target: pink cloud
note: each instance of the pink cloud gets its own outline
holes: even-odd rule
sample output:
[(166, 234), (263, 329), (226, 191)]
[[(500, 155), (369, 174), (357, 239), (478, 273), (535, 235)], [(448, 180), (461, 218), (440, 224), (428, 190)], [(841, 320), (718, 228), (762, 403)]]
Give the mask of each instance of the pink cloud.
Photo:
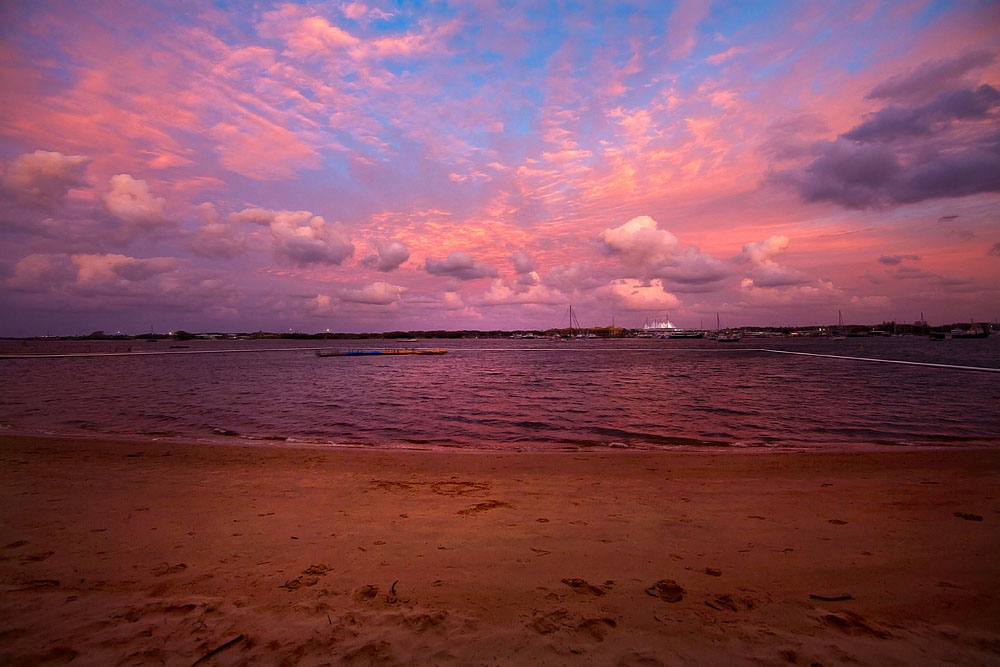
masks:
[(377, 281), (357, 289), (347, 288), (340, 290), (338, 294), (342, 302), (376, 305), (389, 305), (399, 302), (402, 294), (407, 288), (382, 281)]
[(119, 254), (109, 253), (107, 254), (75, 254), (70, 257), (77, 270), (76, 282), (78, 286), (89, 289), (104, 290), (118, 289), (129, 283), (141, 282), (175, 269), (178, 264), (177, 259), (165, 257), (141, 259)]
[(293, 132), (261, 118), (247, 117), (240, 119), (240, 124), (225, 122), (216, 124), (210, 131), (210, 135), (218, 141), (217, 148), (221, 152), (220, 163), (228, 169), (257, 180), (280, 180), (289, 178), (300, 169), (311, 169), (319, 166), (319, 155), (315, 149)]
[(659, 229), (657, 222), (648, 216), (638, 216), (615, 228), (608, 228), (603, 231), (599, 238), (611, 252), (620, 255), (624, 262), (635, 265), (649, 265), (664, 261), (673, 256), (681, 248), (677, 237), (666, 230)]
[(231, 258), (241, 255), (245, 252), (246, 242), (245, 235), (233, 226), (231, 222), (222, 222), (215, 207), (212, 203), (203, 203), (196, 208), (204, 217), (204, 223), (197, 231), (192, 241), (192, 250), (201, 256), (219, 258)]
[(75, 273), (69, 264), (68, 256), (64, 255), (33, 253), (20, 258), (13, 268), (11, 275), (5, 279), (4, 284), (9, 289), (28, 292), (40, 292), (55, 291), (74, 279)]
[(20, 155), (5, 166), (0, 181), (5, 189), (12, 193), (20, 203), (35, 206), (50, 207), (62, 201), (71, 188), (86, 187), (86, 169), (91, 159), (81, 155), (68, 156), (58, 152), (37, 150), (32, 153)]
[(376, 253), (365, 258), (359, 263), (363, 266), (374, 268), (382, 272), (388, 272), (396, 269), (410, 258), (410, 253), (405, 244), (398, 241), (385, 242), (380, 240), (371, 242), (375, 249)]
[(680, 300), (673, 294), (667, 291), (661, 281), (655, 279), (647, 283), (639, 280), (631, 279), (618, 279), (597, 290), (598, 295), (610, 301), (616, 309), (639, 311), (660, 311), (675, 308), (680, 304)]
[(696, 29), (699, 23), (704, 19), (708, 12), (709, 4), (708, 0), (681, 0), (669, 18), (666, 39), (669, 57), (673, 59), (680, 59), (689, 55), (697, 43), (698, 36)]
[(346, 229), (338, 225), (328, 226), (322, 216), (313, 215), (310, 211), (273, 210), (258, 208), (249, 208), (229, 215), (231, 222), (246, 222), (268, 226), (270, 230), (275, 254), (301, 266), (316, 263), (338, 265), (354, 254), (355, 248)]
[(119, 174), (112, 177), (109, 182), (107, 191), (102, 195), (102, 200), (107, 210), (116, 217), (128, 223), (139, 225), (155, 224), (163, 221), (165, 217), (165, 198), (153, 196), (147, 183), (143, 180), (134, 178), (128, 174)]

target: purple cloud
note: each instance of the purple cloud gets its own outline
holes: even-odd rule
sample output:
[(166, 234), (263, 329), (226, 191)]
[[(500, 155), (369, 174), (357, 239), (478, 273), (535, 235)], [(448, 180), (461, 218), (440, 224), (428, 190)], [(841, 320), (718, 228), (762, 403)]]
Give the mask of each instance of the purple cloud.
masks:
[(328, 226), (322, 216), (314, 215), (309, 211), (272, 210), (257, 208), (249, 208), (230, 215), (229, 219), (234, 222), (247, 222), (268, 226), (272, 235), (275, 254), (285, 258), (298, 265), (317, 263), (339, 265), (347, 258), (353, 255), (355, 248), (346, 230), (338, 225)]
[(516, 273), (521, 274), (528, 274), (537, 270), (537, 264), (533, 258), (526, 251), (519, 251), (510, 257)]
[(387, 242), (379, 240), (372, 242), (376, 249), (376, 253), (368, 256), (361, 260), (361, 265), (370, 268), (374, 268), (381, 272), (389, 272), (394, 270), (409, 259), (410, 253), (406, 246), (402, 243), (398, 241)]
[(870, 115), (864, 122), (842, 136), (848, 139), (859, 142), (891, 142), (902, 138), (932, 135), (954, 121), (976, 120), (988, 118), (993, 110), (1000, 102), (1000, 92), (988, 85), (983, 85), (974, 90), (961, 90), (944, 93), (930, 103), (912, 108), (890, 106)]
[(895, 155), (885, 146), (860, 145), (841, 138), (825, 146), (817, 159), (803, 169), (783, 172), (774, 177), (780, 182), (794, 184), (803, 199), (810, 202), (830, 201), (852, 208), (863, 208), (879, 204), (885, 197), (885, 192), (901, 171), (901, 167)]
[(453, 277), (463, 281), (487, 277), (498, 277), (498, 271), (496, 267), (490, 266), (477, 261), (467, 253), (459, 251), (454, 251), (444, 260), (439, 260), (429, 257), (425, 261), (425, 268), (427, 272), (433, 275)]
[(883, 264), (891, 266), (895, 266), (901, 264), (904, 260), (915, 261), (920, 261), (920, 256), (909, 254), (907, 255), (884, 255), (879, 257), (878, 261)]
[(874, 208), (946, 197), (959, 197), (988, 192), (1000, 192), (1000, 134), (993, 123), (983, 122), (996, 118), (996, 109), (1000, 104), (1000, 91), (987, 84), (972, 90), (954, 91), (940, 95), (930, 103), (909, 108), (897, 106), (888, 107), (871, 115), (856, 127), (833, 141), (814, 145), (817, 157), (806, 167), (779, 172), (770, 176), (775, 183), (794, 186), (804, 200), (811, 202), (828, 201), (849, 208)]
[(987, 51), (978, 50), (966, 53), (951, 59), (944, 59), (925, 62), (907, 74), (895, 76), (876, 86), (866, 97), (870, 99), (910, 99), (931, 97), (961, 78), (970, 71), (987, 66), (995, 60), (995, 55)]
[(9, 163), (0, 176), (0, 183), (20, 204), (42, 208), (49, 208), (63, 200), (69, 189), (86, 186), (85, 172), (91, 158), (78, 155), (69, 156), (58, 152), (37, 150), (32, 153), (20, 155)]

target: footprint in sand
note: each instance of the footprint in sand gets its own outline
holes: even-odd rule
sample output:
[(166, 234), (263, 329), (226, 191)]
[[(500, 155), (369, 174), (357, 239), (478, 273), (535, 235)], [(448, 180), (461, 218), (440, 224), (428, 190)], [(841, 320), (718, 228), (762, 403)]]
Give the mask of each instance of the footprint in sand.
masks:
[(582, 579), (575, 579), (565, 578), (560, 581), (577, 593), (583, 595), (602, 596), (607, 592), (603, 588), (589, 584), (588, 582)]
[(183, 571), (188, 567), (183, 562), (175, 565), (164, 564), (156, 567), (151, 571), (154, 576), (157, 577), (173, 574)]
[(729, 594), (721, 594), (713, 596), (712, 600), (705, 601), (705, 604), (711, 608), (721, 611), (723, 610), (738, 611), (740, 607), (750, 610), (754, 608), (755, 602), (751, 597), (745, 597), (735, 598)]
[(870, 623), (858, 614), (848, 611), (834, 613), (830, 613), (823, 616), (820, 619), (823, 624), (836, 629), (848, 635), (863, 636), (871, 636), (882, 639), (890, 638), (891, 634)]
[(356, 591), (353, 597), (357, 601), (369, 601), (375, 599), (379, 593), (379, 588), (374, 585), (366, 584)]
[(512, 508), (512, 506), (508, 503), (496, 500), (491, 500), (479, 503), (463, 510), (458, 511), (457, 514), (467, 516), (473, 515), (485, 512), (490, 510), (504, 508)]
[(663, 579), (646, 588), (645, 591), (650, 596), (657, 597), (662, 600), (669, 603), (675, 603), (681, 601), (684, 597), (685, 591), (676, 581), (669, 579)]
[(332, 568), (323, 564), (311, 565), (298, 577), (292, 580), (287, 581), (278, 588), (284, 588), (290, 591), (303, 587), (310, 587), (316, 585), (319, 581), (319, 577), (332, 570)]
[(598, 642), (602, 642), (609, 630), (614, 628), (618, 625), (615, 619), (606, 617), (598, 618), (585, 618), (572, 616), (569, 611), (561, 608), (540, 616), (537, 616), (527, 623), (527, 627), (542, 635), (550, 635), (561, 632), (570, 632), (582, 637)]
[(45, 560), (54, 555), (54, 552), (50, 551), (27, 555), (21, 558), (21, 564), (32, 562), (40, 562)]
[(451, 481), (447, 482), (435, 482), (431, 484), (431, 489), (433, 493), (441, 495), (454, 496), (460, 496), (467, 495), (478, 492), (487, 492), (490, 488), (490, 484), (481, 482)]

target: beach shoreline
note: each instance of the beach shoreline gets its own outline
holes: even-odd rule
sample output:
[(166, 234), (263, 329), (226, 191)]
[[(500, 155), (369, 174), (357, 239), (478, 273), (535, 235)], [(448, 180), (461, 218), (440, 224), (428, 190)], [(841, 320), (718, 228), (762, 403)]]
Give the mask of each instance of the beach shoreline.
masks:
[(165, 664), (325, 664), (831, 664), (850, 660), (862, 664), (1000, 663), (1000, 566), (999, 449), (925, 448), (865, 451), (565, 451), (533, 452), (297, 447), (292, 443), (214, 446), (148, 440), (73, 439), (0, 434), (0, 587), (0, 663)]

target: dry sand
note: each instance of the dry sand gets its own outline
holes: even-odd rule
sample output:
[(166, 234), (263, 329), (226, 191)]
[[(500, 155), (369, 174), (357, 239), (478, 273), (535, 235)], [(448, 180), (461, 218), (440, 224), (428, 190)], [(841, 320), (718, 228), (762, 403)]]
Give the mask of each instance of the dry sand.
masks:
[(1000, 451), (908, 451), (888, 453), (565, 453), (519, 454), (294, 449), (60, 440), (0, 437), (0, 663), (21, 664), (567, 664), (634, 665), (689, 664), (1000, 664)]

